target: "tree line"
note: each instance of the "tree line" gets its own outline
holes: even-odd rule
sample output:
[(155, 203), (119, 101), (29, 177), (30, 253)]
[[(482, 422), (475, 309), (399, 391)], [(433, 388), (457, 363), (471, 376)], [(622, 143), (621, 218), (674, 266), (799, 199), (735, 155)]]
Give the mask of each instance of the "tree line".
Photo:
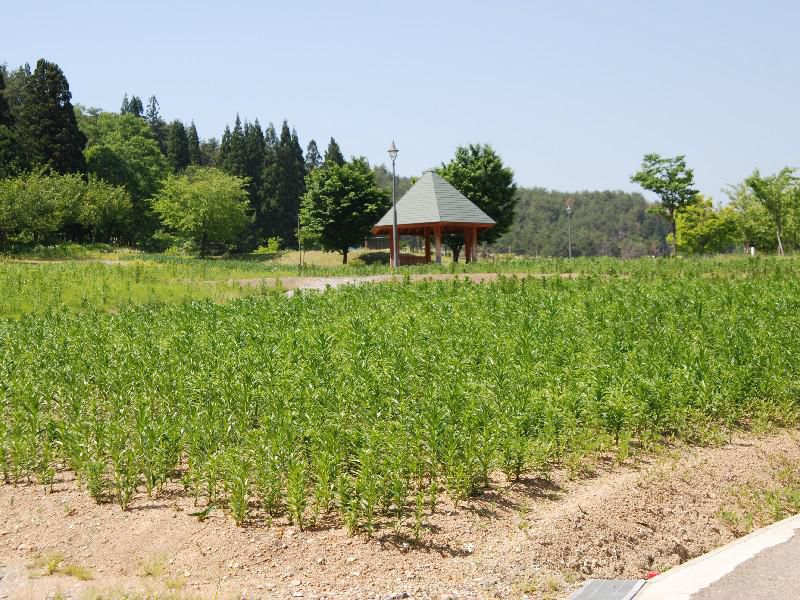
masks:
[[(346, 159), (337, 141), (331, 137), (323, 153), (313, 138), (303, 151), (297, 131), (284, 120), (279, 129), (235, 116), (233, 127), (226, 126), (220, 140), (201, 138), (194, 123), (162, 119), (158, 99), (152, 95), (145, 104), (140, 96), (124, 94), (118, 113), (73, 104), (67, 78), (57, 64), (40, 59), (33, 70), (28, 64), (14, 71), (0, 66), (0, 246), (62, 242), (110, 242), (157, 250), (183, 245), (205, 254), (222, 251), (250, 251), (265, 243), (270, 248), (302, 246), (340, 252), (345, 263), (350, 247), (360, 245), (391, 202), (392, 175), (384, 165), (371, 166), (364, 157)], [(490, 146), (471, 145), (458, 149), (451, 163), (441, 164), (440, 173), (498, 221), (498, 227), (485, 234), (483, 241), (492, 242), (510, 225), (517, 197), (512, 173)], [(457, 258), (464, 239), (455, 234), (445, 240)], [(397, 178), (398, 199), (411, 186), (411, 178)]]
[[(312, 138), (303, 151), (297, 131), (284, 119), (279, 128), (236, 117), (220, 138), (201, 138), (193, 121), (164, 120), (154, 94), (145, 102), (138, 96), (125, 94), (118, 113), (73, 104), (67, 78), (57, 64), (40, 59), (33, 70), (28, 64), (12, 71), (0, 64), (0, 247), (67, 241), (120, 243), (155, 251), (178, 245), (205, 253), (230, 251), (249, 252), (263, 245), (273, 248), (320, 248), (341, 253), (345, 262), (349, 248), (361, 244), (370, 227), (390, 205), (391, 173), (384, 165), (371, 166), (363, 156), (346, 159), (338, 143), (331, 137), (323, 153)], [(694, 175), (682, 155), (670, 159), (649, 153), (631, 180), (659, 196), (659, 203), (647, 203), (641, 195), (607, 191), (570, 194), (536, 188), (517, 188), (512, 172), (488, 144), (458, 147), (452, 160), (439, 166), (439, 173), (498, 222), (497, 226), (482, 233), (479, 241), (523, 254), (566, 256), (568, 218), (575, 255), (637, 256), (681, 252), (688, 254), (726, 252), (746, 245), (780, 253), (800, 247), (800, 180), (789, 167), (763, 177), (758, 171), (726, 190), (731, 202), (719, 207), (694, 188)], [(456, 260), (464, 243), (460, 234), (445, 238)], [(413, 178), (397, 179), (398, 198), (412, 185)], [(572, 217), (563, 209), (571, 202)]]
[(631, 176), (631, 181), (656, 194), (661, 201), (650, 209), (665, 218), (670, 226), (669, 242), (673, 256), (679, 251), (694, 254), (728, 252), (739, 247), (753, 247), (783, 255), (786, 249), (797, 250), (800, 246), (800, 179), (793, 168), (786, 167), (774, 174), (763, 176), (757, 168), (739, 184), (728, 186), (726, 192), (730, 200), (730, 204), (715, 207), (712, 200), (702, 195), (694, 186), (694, 171), (688, 167), (684, 156), (665, 157), (652, 153), (644, 156), (640, 169)]
[[(270, 238), (278, 238), (285, 246), (296, 246), (299, 208), (305, 189), (305, 176), (325, 164), (343, 165), (347, 162), (337, 142), (332, 137), (323, 155), (312, 139), (303, 153), (297, 133), (285, 120), (278, 131), (271, 123), (263, 130), (258, 120), (251, 123), (236, 116), (233, 128), (226, 127), (220, 141), (214, 138), (201, 139), (194, 122), (164, 121), (157, 98), (152, 95), (146, 103), (138, 96), (125, 94), (118, 113), (73, 104), (67, 78), (57, 64), (41, 59), (33, 70), (28, 64), (12, 71), (0, 65), (0, 242), (49, 243), (60, 240), (117, 242), (155, 250), (175, 242), (175, 234), (181, 234), (173, 215), (162, 214), (169, 203), (157, 201), (168, 190), (174, 197), (176, 186), (172, 179), (184, 177), (189, 184), (204, 180), (230, 189), (230, 182), (243, 188), (247, 219), (241, 231), (218, 240), (241, 251), (251, 249)], [(105, 221), (88, 226), (85, 218), (76, 222), (74, 205), (98, 200), (98, 188), (113, 194), (102, 210), (82, 211), (89, 214), (105, 211)], [(25, 190), (24, 198), (38, 204), (36, 211), (27, 209), (19, 190)], [(226, 181), (215, 172), (204, 176), (202, 171), (212, 169), (237, 179)], [(84, 188), (81, 194), (69, 196), (58, 190)]]
[[(650, 205), (641, 194), (618, 191), (586, 191), (570, 193), (538, 188), (521, 188), (518, 193), (519, 201), (514, 222), (507, 234), (498, 241), (498, 250), (536, 256), (568, 256), (568, 219), (572, 220), (571, 225), (572, 256), (595, 256), (600, 255), (627, 258), (663, 254), (666, 250), (665, 240), (669, 230), (665, 219), (648, 211)], [(565, 211), (568, 204), (573, 211), (571, 216)]]
[(568, 256), (568, 228), (571, 228), (572, 254), (578, 256), (606, 255), (625, 258), (679, 253), (689, 255), (725, 253), (745, 250), (752, 246), (761, 251), (782, 254), (787, 250), (800, 250), (800, 181), (795, 170), (787, 167), (774, 174), (764, 176), (757, 170), (738, 184), (728, 186), (724, 191), (730, 200), (725, 204), (715, 204), (711, 198), (700, 193), (695, 187), (693, 170), (689, 168), (684, 156), (664, 157), (657, 154), (646, 154), (639, 169), (630, 179), (658, 197), (658, 202), (648, 202), (641, 194), (616, 191), (567, 193), (539, 188), (520, 188), (518, 205), (511, 230), (498, 241), (498, 249), (516, 253), (540, 256)]

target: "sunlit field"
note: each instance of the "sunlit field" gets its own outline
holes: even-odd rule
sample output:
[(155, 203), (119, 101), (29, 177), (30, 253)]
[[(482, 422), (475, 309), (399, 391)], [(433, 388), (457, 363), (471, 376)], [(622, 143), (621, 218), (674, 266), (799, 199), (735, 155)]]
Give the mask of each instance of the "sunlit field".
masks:
[[(159, 258), (119, 263), (0, 264), (4, 314), (15, 317), (0, 320), (0, 470), (9, 485), (32, 481), (48, 487), (59, 468), (73, 469), (88, 495), (127, 507), (137, 495), (156, 495), (167, 482), (177, 482), (202, 505), (225, 507), (235, 521), (281, 518), (303, 525), (325, 518), (367, 535), (379, 527), (418, 528), (422, 511), (433, 509), (442, 493), (459, 503), (489, 484), (490, 475), (546, 477), (555, 466), (579, 472), (584, 461), (603, 451), (623, 457), (671, 438), (704, 444), (725, 438), (736, 430), (796, 424), (800, 399), (800, 284), (796, 259), (515, 261), (479, 263), (468, 268), (498, 269), (509, 275), (481, 285), (463, 281), (382, 284), (287, 296), (250, 287), (247, 298), (228, 280), (269, 274), (274, 263), (205, 261)], [(523, 273), (577, 273), (575, 277), (517, 277)]]

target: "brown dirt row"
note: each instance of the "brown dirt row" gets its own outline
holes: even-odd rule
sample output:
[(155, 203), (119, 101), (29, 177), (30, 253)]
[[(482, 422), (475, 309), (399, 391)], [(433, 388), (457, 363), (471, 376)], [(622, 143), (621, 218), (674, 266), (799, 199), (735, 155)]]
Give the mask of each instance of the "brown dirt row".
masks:
[[(409, 523), (397, 536), (387, 524), (372, 540), (350, 536), (336, 523), (326, 523), (302, 532), (280, 521), (270, 526), (261, 521), (240, 528), (220, 509), (203, 522), (188, 514), (198, 509), (177, 484), (155, 498), (138, 497), (126, 513), (113, 504), (96, 505), (67, 472), (60, 472), (53, 493), (47, 495), (39, 485), (0, 485), (0, 598), (89, 598), (113, 592), (174, 594), (176, 598), (563, 598), (586, 577), (643, 577), (649, 570), (661, 571), (734, 539), (734, 535), (718, 515), (742, 490), (775, 486), (781, 463), (800, 460), (800, 437), (795, 430), (764, 436), (744, 436), (721, 448), (678, 448), (618, 466), (609, 456), (593, 465), (594, 475), (571, 481), (565, 472), (556, 472), (551, 481), (529, 480), (513, 483), (498, 475), (484, 495), (456, 508), (445, 499), (436, 514), (426, 514), (422, 538), (415, 544)], [(94, 578), (87, 582), (58, 572), (42, 576), (42, 567), (32, 568), (35, 558), (59, 552), (64, 562), (89, 569)]]

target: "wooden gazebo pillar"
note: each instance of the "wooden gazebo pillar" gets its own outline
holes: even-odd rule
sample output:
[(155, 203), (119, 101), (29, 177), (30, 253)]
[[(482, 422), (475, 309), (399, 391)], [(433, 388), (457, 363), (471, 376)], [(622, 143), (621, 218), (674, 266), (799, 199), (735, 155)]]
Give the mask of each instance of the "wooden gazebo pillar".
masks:
[(441, 226), (437, 224), (434, 228), (435, 240), (435, 262), (440, 265), (442, 261), (441, 234)]
[(472, 260), (472, 241), (474, 233), (474, 228), (467, 226), (464, 230), (464, 257), (465, 263), (470, 263)]
[(394, 266), (395, 262), (394, 261), (394, 243), (393, 232), (391, 229), (388, 234), (390, 259), (389, 262), (390, 266)]

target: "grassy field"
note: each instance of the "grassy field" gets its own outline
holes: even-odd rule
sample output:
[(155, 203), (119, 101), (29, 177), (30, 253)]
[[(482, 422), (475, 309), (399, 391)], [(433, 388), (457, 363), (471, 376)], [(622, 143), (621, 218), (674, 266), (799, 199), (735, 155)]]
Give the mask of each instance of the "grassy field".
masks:
[[(425, 510), (433, 510), (442, 492), (459, 502), (482, 489), (493, 472), (544, 477), (556, 465), (579, 473), (586, 458), (609, 450), (620, 457), (670, 438), (703, 443), (723, 438), (736, 429), (796, 424), (800, 402), (800, 323), (800, 264), (794, 259), (668, 261), (526, 261), (492, 263), (500, 272), (577, 272), (579, 277), (504, 278), (481, 286), (462, 281), (388, 284), (287, 297), (251, 290), (253, 296), (222, 303), (234, 277), (283, 272), (274, 264), (137, 257), (124, 265), (91, 263), (1, 264), (5, 313), (16, 317), (0, 321), (0, 463), (5, 481), (51, 484), (59, 464), (74, 470), (89, 495), (127, 507), (137, 494), (155, 495), (168, 480), (179, 480), (202, 504), (226, 508), (237, 522), (281, 516), (301, 525), (331, 515), (355, 533), (382, 526), (415, 531)], [(77, 304), (63, 289), (87, 293)], [(469, 267), (491, 269), (490, 262)]]
[[(179, 304), (194, 300), (221, 302), (237, 298), (266, 294), (279, 278), (375, 275), (393, 272), (385, 264), (368, 264), (371, 252), (353, 251), (351, 264), (341, 266), (339, 254), (307, 251), (302, 268), (298, 252), (285, 252), (279, 255), (251, 255), (237, 258), (200, 260), (196, 258), (150, 254), (104, 247), (64, 246), (38, 249), (33, 253), (0, 258), (0, 318), (64, 310), (72, 312), (86, 310), (115, 311), (130, 305), (161, 303)], [(444, 263), (401, 268), (400, 274), (443, 273), (566, 274), (640, 277), (685, 276), (737, 277), (739, 272), (796, 275), (800, 267), (797, 259), (778, 261), (768, 258), (753, 260), (736, 257), (696, 260), (654, 260), (622, 261), (610, 258), (574, 259), (530, 259), (499, 255), (476, 263), (453, 263), (447, 258)], [(272, 279), (261, 286), (258, 279)]]

